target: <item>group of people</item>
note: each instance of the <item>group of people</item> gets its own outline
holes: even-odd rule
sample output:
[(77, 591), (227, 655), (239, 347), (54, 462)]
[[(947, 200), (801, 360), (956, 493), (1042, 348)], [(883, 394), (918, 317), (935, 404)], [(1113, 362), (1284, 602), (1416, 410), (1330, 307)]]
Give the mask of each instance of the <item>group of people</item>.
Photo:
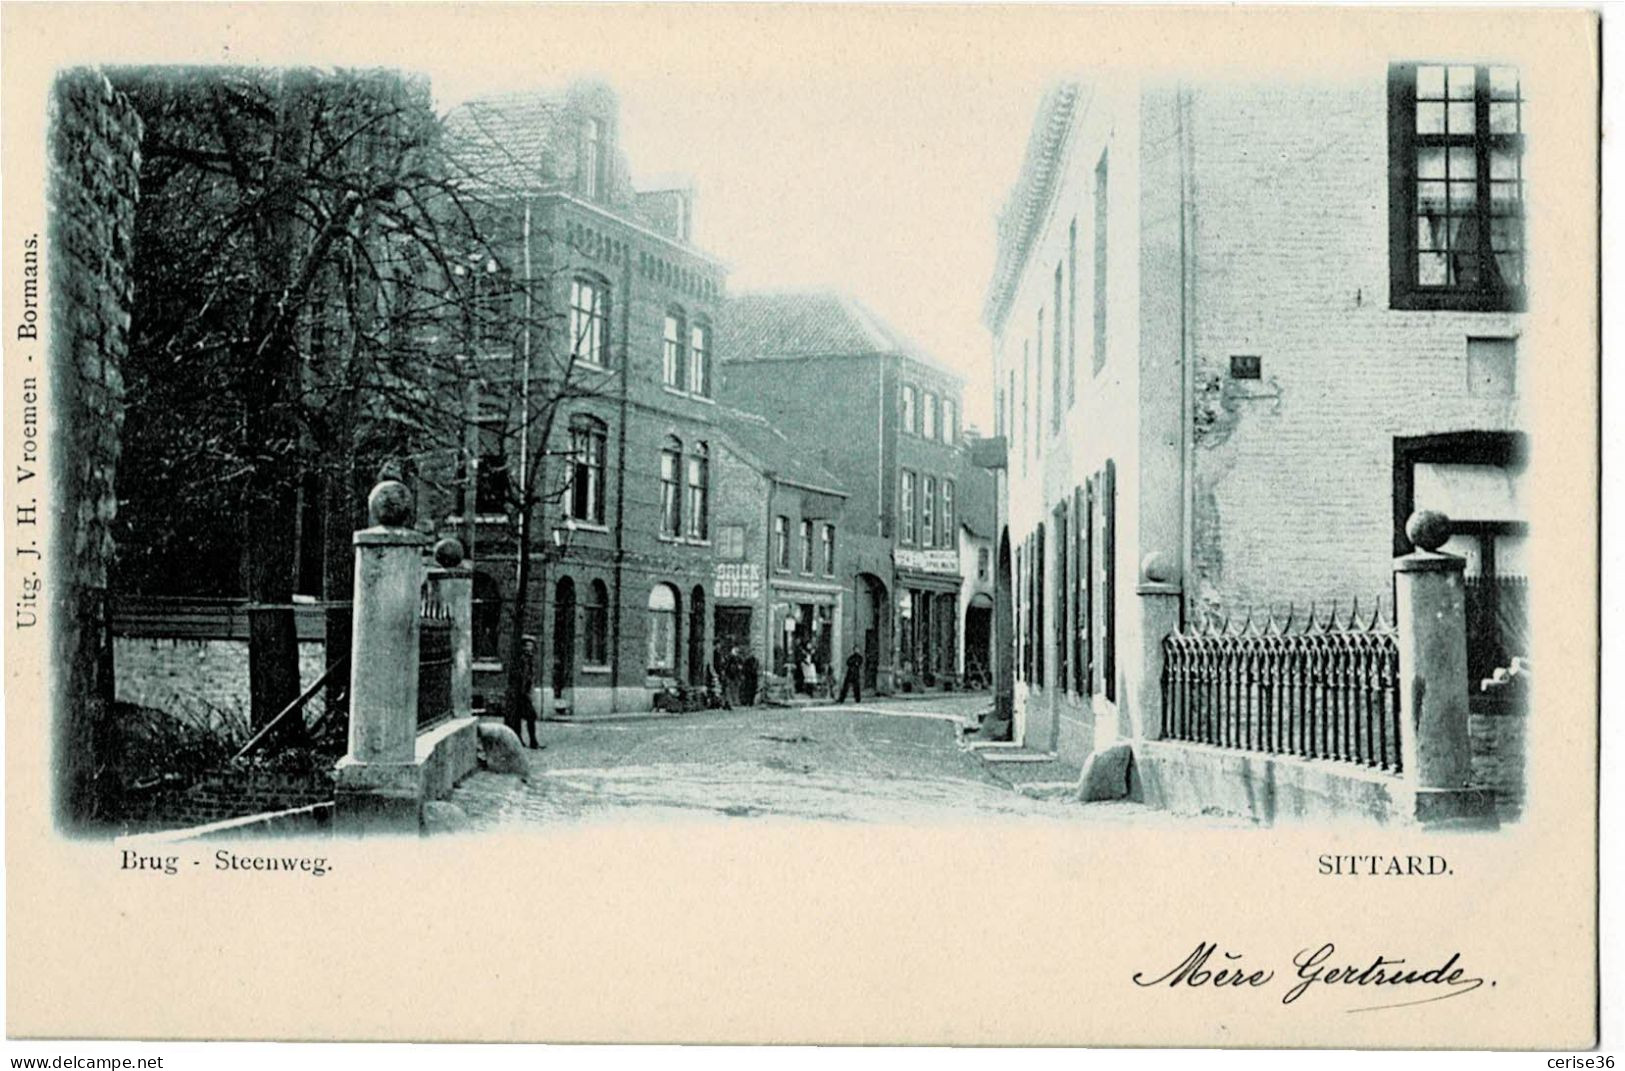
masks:
[(759, 691), (761, 670), (760, 663), (753, 653), (736, 645), (721, 653), (713, 662), (720, 682), (725, 703), (729, 708), (754, 705)]
[[(714, 660), (714, 669), (721, 687), (724, 704), (728, 708), (754, 706), (760, 692), (761, 674), (760, 662), (752, 651), (735, 645), (717, 655)], [(805, 644), (796, 654), (792, 664), (794, 688), (798, 694), (814, 694), (820, 680), (820, 671), (814, 662), (811, 647)], [(838, 702), (844, 702), (849, 693), (861, 704), (865, 658), (855, 646), (846, 661)]]

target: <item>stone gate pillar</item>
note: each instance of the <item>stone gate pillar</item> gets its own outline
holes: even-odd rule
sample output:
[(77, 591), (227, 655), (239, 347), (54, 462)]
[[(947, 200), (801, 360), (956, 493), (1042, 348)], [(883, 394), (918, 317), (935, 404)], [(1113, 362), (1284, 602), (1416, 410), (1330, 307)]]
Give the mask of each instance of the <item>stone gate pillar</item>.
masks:
[(425, 572), (422, 549), (429, 539), (410, 527), (413, 511), (410, 491), (398, 481), (378, 483), (368, 498), (371, 527), (355, 533), (356, 561), (352, 632), (348, 753), (338, 764), (335, 821), (340, 830), (417, 832), (420, 800), (419, 776), (415, 762), (418, 688), (419, 626)]
[(434, 552), (437, 578), (442, 596), (449, 610), (451, 623), (451, 713), (454, 718), (466, 718), (472, 716), (472, 569), (464, 562), (464, 549), (460, 541), (454, 538), (446, 538), (436, 544)]
[(1436, 511), (1418, 511), (1407, 522), (1406, 533), (1416, 550), (1394, 560), (1401, 708), (1404, 712), (1400, 742), (1403, 774), (1416, 789), (1416, 819), (1427, 822), (1493, 815), (1493, 792), (1472, 785), (1466, 657), (1464, 559), (1438, 550), (1449, 536), (1449, 519)]

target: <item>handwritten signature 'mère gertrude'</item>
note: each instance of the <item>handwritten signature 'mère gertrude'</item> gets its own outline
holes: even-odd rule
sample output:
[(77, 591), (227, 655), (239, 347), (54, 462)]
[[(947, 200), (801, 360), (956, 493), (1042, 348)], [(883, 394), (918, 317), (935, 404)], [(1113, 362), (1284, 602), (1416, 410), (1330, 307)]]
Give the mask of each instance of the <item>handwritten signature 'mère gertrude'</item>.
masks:
[[(1408, 998), (1346, 1010), (1368, 1011), (1409, 1006), (1465, 995), (1485, 985), (1485, 979), (1469, 975), (1459, 964), (1461, 953), (1453, 953), (1437, 967), (1414, 966), (1404, 957), (1377, 956), (1368, 962), (1334, 962), (1335, 946), (1329, 941), (1312, 950), (1305, 948), (1292, 958), (1294, 982), (1281, 997), (1282, 1004), (1292, 1004), (1316, 986), (1374, 988), (1384, 993), (1404, 993)], [(1201, 942), (1182, 962), (1154, 978), (1148, 970), (1134, 973), (1133, 980), (1140, 987), (1199, 988), (1264, 988), (1275, 979), (1275, 970), (1242, 964), (1243, 954), (1220, 950), (1216, 942)]]

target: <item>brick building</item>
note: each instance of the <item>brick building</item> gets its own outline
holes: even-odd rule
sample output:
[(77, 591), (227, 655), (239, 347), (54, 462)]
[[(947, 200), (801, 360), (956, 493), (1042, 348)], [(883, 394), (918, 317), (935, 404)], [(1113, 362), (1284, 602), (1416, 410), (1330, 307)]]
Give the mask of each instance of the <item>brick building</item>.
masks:
[(1373, 67), (1354, 80), (1309, 84), (1153, 84), (1122, 78), (1057, 86), (1041, 104), (1020, 178), (1000, 219), (999, 252), (984, 314), (992, 333), (997, 432), (1008, 446), (1000, 472), (1000, 587), (1011, 595), (1009, 672), (1002, 680), (1018, 740), (1076, 758), (1121, 740), (1156, 736), (1162, 637), (1182, 620), (1265, 607), (1391, 603), (1391, 558), (1409, 549), (1402, 522), (1415, 507), (1441, 509), (1456, 522), (1450, 549), (1468, 556), (1468, 585), (1490, 590), (1523, 568), (1525, 426), (1518, 399), (1523, 289), (1520, 85), (1515, 68), (1421, 63)]
[[(439, 503), (444, 528), (470, 543), (476, 575), (476, 689), (488, 702), (499, 696), (511, 639), (518, 557), (511, 516), (500, 511), (507, 490), (533, 476), (547, 492), (536, 514), (532, 582), (527, 596), (533, 700), (545, 713), (648, 709), (655, 691), (684, 682), (702, 683), (709, 658), (713, 565), (711, 506), (717, 314), (723, 296), (724, 268), (692, 242), (693, 196), (686, 188), (637, 190), (619, 143), (618, 102), (610, 88), (578, 82), (562, 92), (505, 95), (466, 102), (448, 116), (447, 139), (466, 184), (500, 217), (489, 229), (508, 237), (489, 259), (479, 252), (470, 261), (495, 291), (513, 298), (516, 329), (497, 329), (472, 344), (487, 388), (476, 401), (463, 472), (474, 469), (472, 511), (465, 492)], [(555, 404), (551, 421), (535, 420), (537, 405)], [(532, 435), (547, 436), (545, 450), (537, 450)], [(519, 309), (527, 298), (544, 308)]]
[(802, 683), (796, 673), (803, 654), (810, 654), (820, 685), (843, 664), (847, 597), (843, 516), (848, 494), (802, 445), (793, 443), (764, 417), (724, 406), (716, 461), (714, 629), (718, 651), (738, 649), (755, 654), (764, 672), (791, 684)]
[[(986, 472), (971, 466), (961, 423), (963, 380), (854, 301), (827, 292), (742, 294), (728, 302), (720, 343), (722, 396), (732, 404), (764, 415), (794, 444), (831, 473), (847, 491), (840, 582), (849, 594), (839, 635), (865, 652), (866, 687), (883, 693), (940, 686), (959, 677), (964, 608), (958, 535), (970, 483), (991, 483)], [(977, 492), (968, 501), (991, 504), (990, 492)]]

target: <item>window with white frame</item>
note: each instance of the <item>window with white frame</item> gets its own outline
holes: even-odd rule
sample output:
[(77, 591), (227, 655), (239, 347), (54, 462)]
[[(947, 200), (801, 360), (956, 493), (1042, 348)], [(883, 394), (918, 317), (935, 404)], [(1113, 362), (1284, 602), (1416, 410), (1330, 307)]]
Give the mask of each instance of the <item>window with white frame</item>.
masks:
[(1524, 306), (1524, 98), (1518, 68), (1500, 65), (1405, 63), (1391, 66), (1389, 88), (1390, 178), (1390, 305), (1401, 309), (1517, 310)]
[(694, 394), (703, 397), (710, 397), (712, 393), (712, 378), (711, 329), (707, 323), (700, 321), (694, 324), (691, 331), (689, 379), (688, 389)]
[(814, 525), (812, 521), (803, 519), (800, 523), (801, 572), (808, 574), (813, 573), (815, 549), (814, 542)]
[(584, 277), (572, 279), (569, 319), (572, 358), (590, 364), (607, 367), (606, 350), (608, 323), (606, 287), (596, 280)]
[(674, 437), (667, 437), (661, 451), (660, 460), (661, 502), (661, 535), (677, 539), (682, 533), (681, 514), (682, 443)]
[(933, 476), (927, 475), (923, 477), (922, 498), (920, 545), (928, 548), (936, 546), (935, 526), (934, 521), (936, 497), (936, 482)]
[(913, 544), (916, 539), (916, 497), (915, 474), (907, 469), (900, 472), (900, 489), (901, 541), (906, 544)]
[(687, 458), (687, 534), (691, 539), (704, 540), (708, 537), (709, 456), (707, 443), (699, 442), (694, 445)]
[(657, 584), (651, 590), (648, 602), (648, 648), (647, 669), (650, 674), (669, 675), (675, 673), (677, 641), (677, 596), (674, 588), (666, 584)]
[(603, 422), (584, 413), (572, 418), (570, 428), (571, 455), (570, 470), (569, 515), (573, 520), (594, 524), (604, 523), (604, 469), (607, 429)]
[(664, 322), (662, 371), (664, 386), (679, 388), (683, 385), (684, 331), (684, 318), (680, 309), (673, 309), (667, 312)]

